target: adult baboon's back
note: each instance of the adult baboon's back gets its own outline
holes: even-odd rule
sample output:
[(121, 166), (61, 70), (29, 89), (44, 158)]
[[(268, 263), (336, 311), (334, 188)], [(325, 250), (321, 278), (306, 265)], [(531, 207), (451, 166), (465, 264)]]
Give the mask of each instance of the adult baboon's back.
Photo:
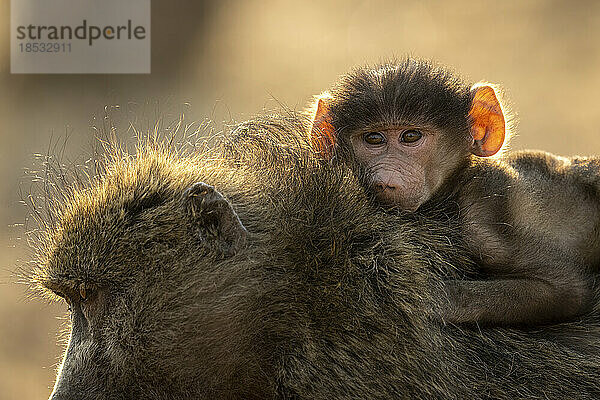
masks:
[[(88, 188), (75, 191), (60, 208), (45, 240), (40, 243), (40, 265), (35, 275), (39, 285), (69, 299), (74, 327), (53, 399), (298, 398), (516, 399), (591, 399), (600, 396), (600, 326), (594, 320), (531, 332), (503, 329), (469, 330), (440, 326), (427, 317), (435, 299), (430, 298), (430, 289), (441, 275), (455, 273), (455, 266), (470, 266), (453, 242), (453, 229), (382, 213), (369, 202), (356, 178), (343, 166), (319, 165), (307, 147), (295, 118), (256, 120), (235, 130), (221, 150), (205, 154), (179, 156), (157, 144), (144, 144), (135, 157), (114, 156), (106, 172)], [(230, 200), (248, 234), (238, 241), (244, 231), (215, 191), (197, 181), (212, 185)]]

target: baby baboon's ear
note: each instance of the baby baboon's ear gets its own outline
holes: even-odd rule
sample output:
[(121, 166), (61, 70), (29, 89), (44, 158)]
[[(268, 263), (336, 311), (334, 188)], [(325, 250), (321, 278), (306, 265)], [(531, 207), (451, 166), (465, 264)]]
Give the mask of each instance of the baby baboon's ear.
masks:
[(311, 142), (315, 150), (321, 156), (329, 161), (333, 157), (333, 153), (336, 142), (336, 135), (334, 127), (332, 124), (332, 118), (330, 110), (330, 105), (332, 98), (328, 92), (324, 92), (315, 99), (313, 120), (310, 132), (310, 136)]
[(200, 238), (215, 245), (222, 250), (225, 255), (232, 255), (245, 246), (246, 241), (247, 231), (230, 203), (212, 186), (202, 182), (197, 182), (184, 192), (183, 199), (187, 211), (191, 218), (193, 218), (199, 229)]
[(471, 88), (472, 100), (471, 108), (469, 115), (471, 126), (471, 135), (473, 138), (472, 153), (480, 157), (487, 157), (496, 154), (502, 147), (504, 143), (506, 132), (506, 124), (501, 104), (497, 96), (493, 85), (482, 83), (478, 83)]

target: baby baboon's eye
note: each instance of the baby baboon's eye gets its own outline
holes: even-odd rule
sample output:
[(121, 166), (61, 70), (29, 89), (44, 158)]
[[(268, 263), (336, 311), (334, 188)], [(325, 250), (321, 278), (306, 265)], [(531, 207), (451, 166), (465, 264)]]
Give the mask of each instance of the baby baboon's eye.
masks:
[(363, 136), (363, 140), (367, 143), (373, 145), (379, 145), (385, 143), (385, 136), (382, 134), (378, 132), (368, 132)]
[(417, 130), (411, 129), (412, 130), (408, 130), (404, 131), (401, 137), (401, 142), (406, 143), (414, 143), (420, 140), (423, 136), (421, 132)]

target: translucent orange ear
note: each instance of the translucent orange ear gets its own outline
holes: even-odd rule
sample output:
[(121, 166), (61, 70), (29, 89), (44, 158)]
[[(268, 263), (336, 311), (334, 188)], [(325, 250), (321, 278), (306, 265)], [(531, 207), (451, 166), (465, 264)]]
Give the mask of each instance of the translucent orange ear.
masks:
[(329, 111), (328, 98), (323, 96), (318, 98), (316, 109), (311, 130), (311, 143), (317, 152), (327, 159), (331, 159), (333, 156), (333, 152), (336, 141), (334, 128), (332, 124), (332, 119)]
[(469, 115), (471, 122), (471, 126), (470, 133), (474, 140), (472, 153), (481, 157), (486, 157), (494, 155), (501, 149), (505, 139), (506, 129), (504, 116), (501, 105), (492, 86), (485, 84), (478, 84), (472, 87), (471, 91), (474, 92), (471, 108)]

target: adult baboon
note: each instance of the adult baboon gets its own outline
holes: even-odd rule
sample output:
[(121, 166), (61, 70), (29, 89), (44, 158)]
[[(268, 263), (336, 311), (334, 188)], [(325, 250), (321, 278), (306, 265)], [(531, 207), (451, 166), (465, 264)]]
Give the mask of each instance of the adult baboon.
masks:
[(136, 156), (115, 155), (103, 174), (87, 188), (74, 190), (57, 212), (39, 249), (39, 266), (34, 275), (40, 289), (63, 297), (71, 307), (72, 334), (51, 399), (147, 399), (214, 398), (375, 399), (592, 399), (600, 397), (600, 325), (592, 314), (588, 320), (530, 332), (506, 329), (464, 330), (439, 324), (429, 317), (434, 301), (429, 291), (442, 276), (456, 276), (455, 265), (470, 266), (460, 249), (453, 245), (453, 229), (380, 212), (347, 167), (340, 165), (317, 165), (299, 122), (293, 117), (256, 120), (236, 128), (220, 150), (205, 154), (181, 156), (156, 144), (143, 145)]

